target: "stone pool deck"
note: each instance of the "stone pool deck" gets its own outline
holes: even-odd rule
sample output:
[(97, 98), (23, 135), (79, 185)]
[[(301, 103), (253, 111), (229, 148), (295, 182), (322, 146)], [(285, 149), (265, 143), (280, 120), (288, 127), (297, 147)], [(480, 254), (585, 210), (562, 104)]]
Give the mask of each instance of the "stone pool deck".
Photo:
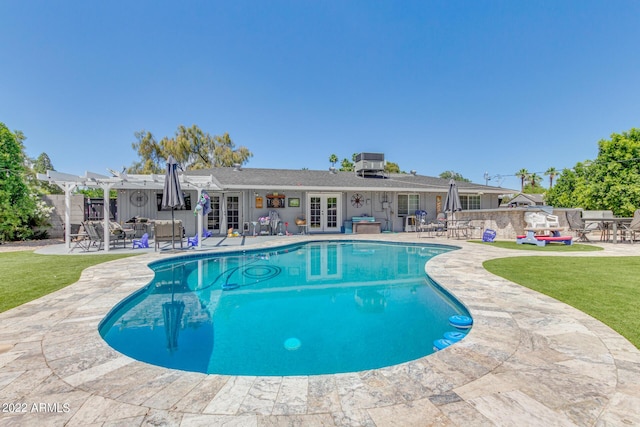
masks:
[[(640, 352), (625, 339), (600, 322), (575, 309), (486, 272), (482, 267), (483, 260), (509, 256), (536, 256), (533, 252), (506, 250), (459, 241), (419, 238), (415, 232), (346, 238), (452, 244), (462, 249), (434, 257), (427, 265), (428, 273), (469, 307), (476, 325), (463, 341), (427, 357), (388, 368), (338, 375), (279, 377), (242, 377), (210, 375), (165, 369), (139, 362), (115, 352), (98, 336), (97, 325), (115, 304), (150, 281), (152, 275), (146, 263), (175, 254), (148, 252), (140, 256), (106, 263), (86, 270), (76, 284), (0, 315), (0, 425), (68, 426), (165, 425), (194, 426), (420, 426), (640, 426)], [(606, 251), (582, 253), (553, 253), (558, 256), (599, 256), (640, 255), (640, 246), (627, 244), (603, 245)], [(246, 239), (246, 247), (268, 247), (297, 241), (344, 238), (340, 236), (289, 236), (276, 239)], [(237, 249), (233, 244), (211, 248), (216, 252)], [(43, 252), (56, 253), (56, 247), (46, 247)]]

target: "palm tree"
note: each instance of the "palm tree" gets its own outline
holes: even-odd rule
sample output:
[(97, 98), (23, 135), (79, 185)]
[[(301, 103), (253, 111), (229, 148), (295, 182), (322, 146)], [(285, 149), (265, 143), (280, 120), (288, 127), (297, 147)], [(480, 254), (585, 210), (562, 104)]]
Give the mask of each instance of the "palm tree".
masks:
[(535, 187), (539, 185), (542, 179), (537, 173), (533, 173), (529, 175), (529, 182), (531, 185), (531, 187)]
[(551, 167), (549, 168), (548, 168), (546, 172), (543, 173), (548, 176), (549, 176), (549, 188), (552, 188), (554, 179), (559, 174), (555, 167)]
[(336, 154), (331, 154), (329, 158), (330, 164), (331, 162), (332, 167), (335, 167), (335, 165), (338, 161), (338, 158)]
[(514, 174), (521, 179), (521, 192), (525, 191), (524, 190), (525, 182), (528, 178), (529, 177), (529, 173), (528, 170), (523, 168)]

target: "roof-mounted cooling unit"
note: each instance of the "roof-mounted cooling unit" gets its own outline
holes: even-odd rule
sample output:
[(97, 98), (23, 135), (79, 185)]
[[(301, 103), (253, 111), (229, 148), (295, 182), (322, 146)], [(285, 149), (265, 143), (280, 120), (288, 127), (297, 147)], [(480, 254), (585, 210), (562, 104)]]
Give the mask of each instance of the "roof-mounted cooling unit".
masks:
[(361, 153), (356, 155), (355, 160), (355, 164), (354, 166), (356, 174), (363, 176), (363, 175), (367, 175), (376, 174), (384, 171), (385, 167), (385, 161), (383, 153)]

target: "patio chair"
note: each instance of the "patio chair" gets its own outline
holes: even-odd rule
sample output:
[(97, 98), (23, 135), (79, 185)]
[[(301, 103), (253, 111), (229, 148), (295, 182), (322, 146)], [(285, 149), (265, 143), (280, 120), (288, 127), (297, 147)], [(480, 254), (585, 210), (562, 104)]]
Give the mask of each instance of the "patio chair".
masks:
[(132, 239), (135, 234), (135, 229), (131, 228), (129, 229), (125, 229), (118, 223), (114, 221), (110, 221), (109, 224), (110, 239), (110, 243), (115, 247), (119, 241), (122, 241), (123, 247), (126, 247), (126, 243), (127, 239)]
[(621, 231), (625, 240), (629, 237), (629, 241), (630, 240), (632, 244), (636, 238), (636, 235), (640, 235), (640, 209), (637, 209), (634, 213), (631, 223), (627, 224), (621, 224), (622, 227)]
[(198, 245), (198, 235), (196, 234), (195, 236), (187, 238), (187, 243), (188, 247), (194, 247)]
[[(97, 250), (101, 249), (104, 242), (103, 235), (98, 230), (98, 223), (91, 221), (86, 221), (83, 223), (83, 227), (87, 234), (89, 242), (87, 246), (87, 250), (90, 250), (92, 246), (97, 246)], [(102, 230), (102, 227), (99, 228)]]
[(436, 221), (436, 236), (441, 236), (445, 234), (447, 230), (447, 218), (445, 212), (440, 212), (442, 213), (437, 214)]
[(132, 242), (132, 249), (141, 248), (149, 248), (149, 244), (148, 240), (149, 236), (148, 233), (144, 233), (140, 239), (133, 239)]
[(582, 212), (577, 210), (571, 211), (566, 211), (566, 218), (569, 225), (569, 230), (575, 232), (578, 241), (582, 241), (586, 242), (590, 241), (588, 234), (594, 231), (599, 229), (599, 224), (596, 222), (585, 222), (582, 216)]

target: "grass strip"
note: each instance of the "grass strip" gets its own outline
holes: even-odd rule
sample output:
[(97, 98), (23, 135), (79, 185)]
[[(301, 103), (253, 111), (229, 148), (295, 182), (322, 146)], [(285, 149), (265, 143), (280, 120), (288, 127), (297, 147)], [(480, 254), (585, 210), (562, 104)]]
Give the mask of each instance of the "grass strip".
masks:
[(483, 242), (480, 240), (471, 240), (468, 242), (508, 249), (523, 250), (528, 251), (551, 252), (579, 252), (600, 251), (604, 249), (598, 246), (581, 244), (566, 245), (562, 243), (550, 243), (545, 246), (540, 246), (529, 244), (518, 244), (514, 241), (505, 241)]
[(65, 287), (78, 281), (83, 270), (88, 267), (102, 263), (135, 255), (130, 254), (110, 255), (90, 255), (74, 256), (46, 255), (36, 254), (32, 251), (11, 252), (0, 253), (0, 301), (0, 313)]
[(504, 258), (486, 261), (483, 265), (490, 272), (511, 281), (559, 300), (576, 308), (603, 322), (626, 338), (638, 348), (640, 348), (640, 318), (637, 314), (637, 305), (640, 300), (640, 286), (638, 286), (638, 271), (640, 271), (640, 257), (542, 257), (526, 257)]

